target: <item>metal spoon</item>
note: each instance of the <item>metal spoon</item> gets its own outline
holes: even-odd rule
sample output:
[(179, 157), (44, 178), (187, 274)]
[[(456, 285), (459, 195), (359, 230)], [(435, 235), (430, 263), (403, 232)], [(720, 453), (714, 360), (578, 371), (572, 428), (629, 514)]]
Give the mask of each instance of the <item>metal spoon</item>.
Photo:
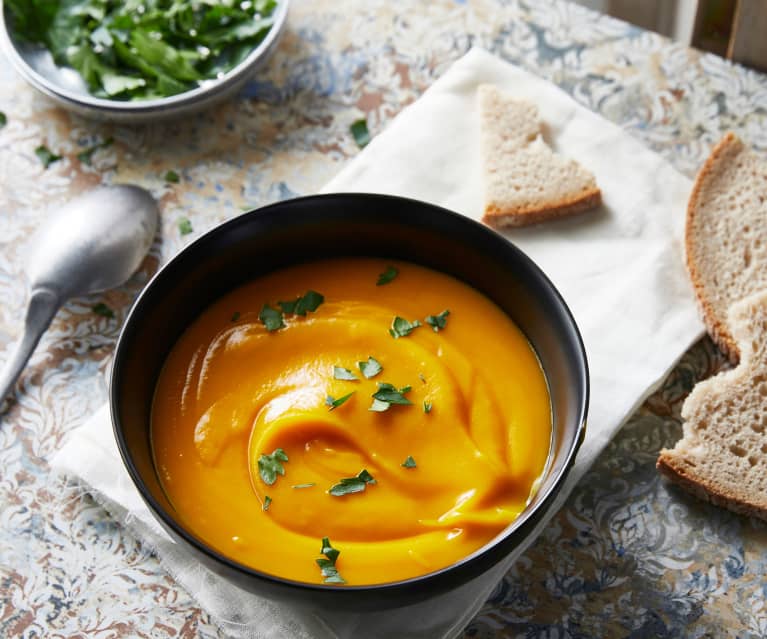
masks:
[(147, 191), (131, 184), (96, 188), (74, 199), (52, 213), (32, 239), (26, 269), (31, 290), (23, 333), (0, 373), (0, 404), (12, 388), (44, 332), (50, 324), (59, 307), (69, 298), (113, 288), (125, 282), (139, 266), (151, 246), (157, 227), (159, 214), (156, 202)]

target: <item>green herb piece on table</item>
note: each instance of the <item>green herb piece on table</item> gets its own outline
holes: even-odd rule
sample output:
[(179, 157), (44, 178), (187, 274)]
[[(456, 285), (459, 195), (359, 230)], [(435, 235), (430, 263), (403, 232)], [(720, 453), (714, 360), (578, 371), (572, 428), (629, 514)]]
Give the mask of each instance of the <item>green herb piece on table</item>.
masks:
[(432, 408), (432, 403), (429, 401), (424, 400), (423, 405), (423, 412), (427, 414), (431, 412)]
[(333, 375), (334, 379), (352, 381), (358, 381), (359, 378), (350, 370), (339, 366), (334, 366), (334, 370)]
[(7, 117), (5, 113), (4, 112), (0, 112), (0, 128), (3, 128), (7, 123)]
[(315, 560), (321, 571), (321, 574), (324, 578), (324, 583), (337, 584), (345, 584), (346, 582), (339, 573), (336, 567), (336, 562), (340, 554), (339, 550), (332, 547), (331, 543), (328, 537), (322, 538), (322, 546), (320, 552), (324, 557)]
[(358, 362), (358, 366), (361, 372), (366, 379), (372, 378), (379, 374), (383, 369), (382, 365), (375, 359), (371, 356), (369, 356), (367, 361)]
[(387, 266), (384, 272), (379, 275), (376, 285), (379, 286), (385, 285), (389, 283), (396, 278), (399, 272), (398, 269), (392, 266)]
[(113, 138), (110, 137), (103, 141), (85, 149), (77, 155), (78, 160), (82, 163), (90, 166), (93, 154), (98, 150), (110, 146), (113, 142)]
[(52, 152), (44, 145), (40, 145), (35, 149), (35, 153), (43, 165), (44, 168), (46, 169), (53, 163), (61, 160), (62, 156), (57, 155)]
[(286, 472), (282, 462), (288, 462), (288, 456), (282, 448), (277, 448), (270, 454), (261, 454), (258, 460), (258, 467), (260, 476), (263, 482), (268, 485), (274, 485), (278, 474), (284, 476)]
[(412, 456), (408, 456), (401, 465), (402, 467), (407, 468), (416, 468), (417, 466), (415, 461), (413, 457)]
[(390, 335), (396, 339), (400, 337), (408, 336), (412, 331), (421, 326), (421, 322), (418, 320), (411, 322), (401, 317), (396, 316), (393, 321), (390, 329), (389, 330)]
[(272, 498), (269, 495), (265, 496), (262, 508), (263, 511), (268, 511), (270, 506), (272, 502)]
[(282, 313), (266, 304), (265, 303), (259, 314), (259, 319), (270, 333), (285, 326)]
[(238, 2), (179, 0), (155, 0), (120, 2), (113, 0), (5, 0), (4, 6), (14, 38), (23, 42), (41, 45), (48, 49), (57, 65), (71, 67), (80, 74), (93, 96), (117, 100), (136, 100), (160, 98), (197, 88), (206, 80), (214, 80), (238, 65), (262, 42), (273, 25), (277, 2), (273, 0)]
[(352, 391), (352, 392), (337, 399), (333, 398), (332, 396), (328, 395), (325, 402), (331, 412), (346, 402), (356, 391)]
[(365, 468), (354, 477), (343, 478), (329, 489), (329, 494), (333, 496), (343, 496), (356, 493), (363, 492), (368, 484), (376, 484), (376, 480)]
[(446, 327), (447, 318), (451, 312), (447, 309), (435, 316), (434, 315), (430, 315), (425, 318), (425, 322), (433, 328), (434, 332), (438, 332)]
[(105, 304), (100, 302), (96, 304), (92, 307), (92, 311), (96, 314), (106, 318), (114, 318), (115, 314), (111, 308)]
[(164, 176), (164, 181), (171, 183), (180, 183), (180, 177), (178, 173), (172, 170), (168, 170)]
[(350, 126), (350, 130), (356, 143), (361, 150), (363, 148), (372, 140), (368, 129), (366, 119), (359, 119)]
[(193, 229), (191, 221), (187, 217), (183, 217), (178, 219), (178, 227), (180, 235), (184, 236), (193, 232)]

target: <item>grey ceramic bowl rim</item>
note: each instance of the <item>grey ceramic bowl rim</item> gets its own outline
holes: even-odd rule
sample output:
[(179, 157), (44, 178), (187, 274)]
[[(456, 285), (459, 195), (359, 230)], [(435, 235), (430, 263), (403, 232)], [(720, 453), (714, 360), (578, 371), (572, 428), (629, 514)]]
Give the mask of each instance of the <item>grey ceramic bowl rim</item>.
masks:
[[(124, 465), (150, 511), (163, 526), (213, 562), (225, 566), (244, 577), (303, 592), (307, 597), (328, 594), (335, 598), (354, 598), (368, 593), (382, 598), (399, 589), (419, 589), (434, 585), (443, 590), (449, 584), (464, 583), (464, 571), (470, 571), (472, 565), (483, 565), (504, 550), (511, 538), (529, 526), (533, 526), (550, 511), (572, 467), (585, 436), (590, 394), (590, 379), (586, 350), (576, 321), (560, 292), (537, 264), (512, 242), (473, 219), (436, 205), (410, 198), (372, 193), (333, 193), (300, 197), (255, 208), (215, 226), (186, 246), (158, 270), (136, 299), (127, 316), (116, 345), (110, 381), (110, 409), (115, 440)], [(581, 367), (578, 374), (583, 379), (583, 392), (578, 401), (579, 418), (574, 439), (563, 454), (563, 462), (551, 486), (541, 493), (541, 501), (513, 522), (494, 538), (452, 564), (415, 577), (381, 583), (338, 587), (333, 585), (311, 583), (266, 573), (230, 558), (193, 534), (155, 500), (146, 486), (134, 461), (121, 424), (119, 383), (129, 329), (147, 312), (145, 305), (150, 289), (165, 286), (164, 280), (172, 279), (178, 264), (191, 255), (206, 256), (206, 247), (218, 236), (247, 225), (253, 216), (273, 216), (277, 213), (283, 215), (294, 203), (320, 207), (333, 200), (353, 200), (362, 204), (376, 200), (382, 200), (424, 210), (422, 215), (437, 213), (443, 221), (461, 225), (482, 235), (482, 243), (516, 255), (544, 286), (546, 295), (556, 302), (559, 311), (573, 330), (572, 339)]]
[(0, 46), (9, 58), (14, 67), (23, 78), (38, 90), (50, 97), (77, 107), (117, 115), (148, 115), (191, 106), (200, 103), (204, 103), (241, 81), (256, 65), (277, 42), (287, 18), (289, 0), (278, 0), (278, 4), (274, 12), (274, 22), (266, 36), (246, 58), (222, 77), (208, 82), (194, 89), (168, 97), (135, 102), (111, 100), (78, 93), (59, 87), (29, 66), (18, 51), (5, 17), (5, 7), (0, 2)]

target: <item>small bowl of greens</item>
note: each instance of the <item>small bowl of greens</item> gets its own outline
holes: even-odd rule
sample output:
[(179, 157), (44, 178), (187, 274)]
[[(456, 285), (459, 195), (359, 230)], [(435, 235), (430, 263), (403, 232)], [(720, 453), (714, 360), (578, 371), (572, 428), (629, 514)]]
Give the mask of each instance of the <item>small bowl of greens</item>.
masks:
[(286, 20), (288, 0), (54, 0), (5, 0), (0, 15), (0, 41), (16, 69), (31, 85), (63, 106), (87, 116), (125, 122), (138, 122), (186, 114), (208, 107), (239, 90), (274, 48)]

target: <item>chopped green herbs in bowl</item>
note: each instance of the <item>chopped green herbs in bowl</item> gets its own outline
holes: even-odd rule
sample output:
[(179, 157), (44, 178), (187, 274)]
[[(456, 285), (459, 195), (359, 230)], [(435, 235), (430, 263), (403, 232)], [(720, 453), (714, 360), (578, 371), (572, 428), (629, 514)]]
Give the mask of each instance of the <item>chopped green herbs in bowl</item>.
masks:
[(273, 48), (283, 27), (287, 12), (287, 0), (43, 0), (4, 0), (0, 38), (18, 71), (36, 88), (74, 110), (108, 119), (131, 121), (181, 114), (202, 108), (229, 95), (241, 87), (255, 68)]

